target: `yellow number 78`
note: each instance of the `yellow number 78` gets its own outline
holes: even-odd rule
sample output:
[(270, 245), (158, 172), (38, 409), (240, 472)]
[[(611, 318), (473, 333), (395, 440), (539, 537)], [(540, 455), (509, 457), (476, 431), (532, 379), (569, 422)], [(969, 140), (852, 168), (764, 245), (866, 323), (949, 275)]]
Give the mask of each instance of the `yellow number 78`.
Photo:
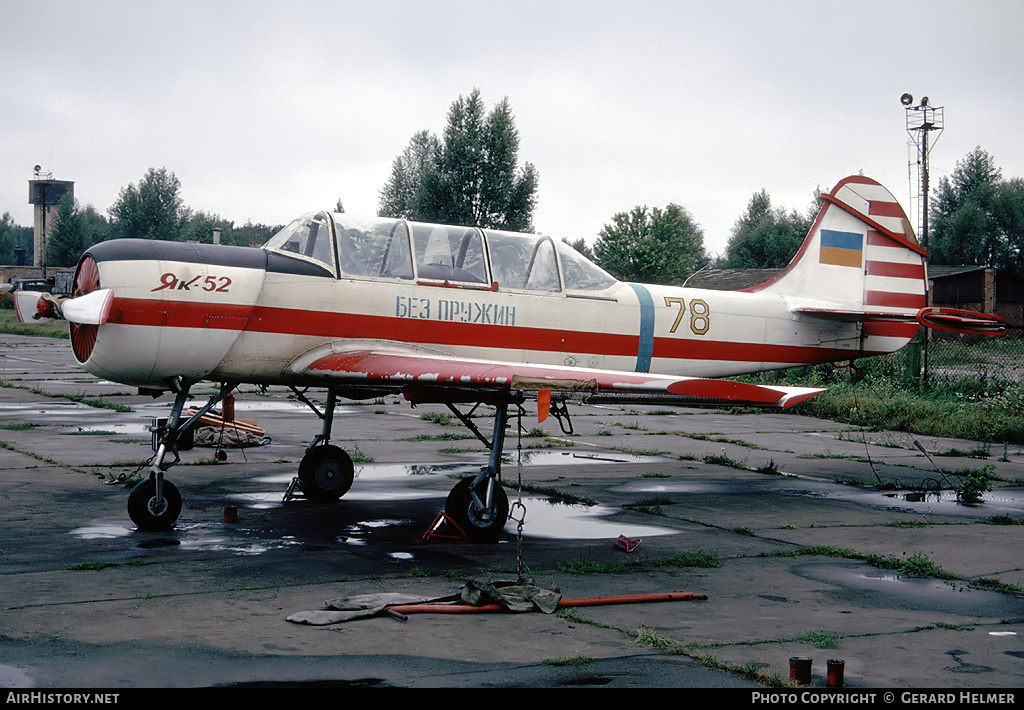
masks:
[[(699, 335), (706, 334), (710, 326), (710, 307), (703, 299), (692, 299), (689, 304), (690, 318), (690, 328), (693, 333)], [(687, 309), (685, 301), (682, 297), (664, 297), (665, 305), (669, 307), (678, 306), (678, 311), (669, 332), (675, 334)]]

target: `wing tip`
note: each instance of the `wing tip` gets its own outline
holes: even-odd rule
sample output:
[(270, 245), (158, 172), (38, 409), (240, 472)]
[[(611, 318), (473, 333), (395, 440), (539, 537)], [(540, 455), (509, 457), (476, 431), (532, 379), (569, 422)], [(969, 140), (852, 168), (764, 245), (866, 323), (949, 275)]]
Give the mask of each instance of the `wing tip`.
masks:
[(782, 408), (788, 409), (811, 399), (824, 392), (824, 388), (810, 388), (804, 391), (793, 392), (783, 397), (779, 403)]

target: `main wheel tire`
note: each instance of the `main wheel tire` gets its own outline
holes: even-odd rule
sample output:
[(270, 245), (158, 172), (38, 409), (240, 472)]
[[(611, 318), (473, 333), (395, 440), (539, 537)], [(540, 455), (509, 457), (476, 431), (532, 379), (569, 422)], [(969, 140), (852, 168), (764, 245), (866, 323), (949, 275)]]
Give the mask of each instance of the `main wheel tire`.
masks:
[(303, 492), (308, 499), (318, 502), (328, 502), (337, 500), (350, 490), (354, 477), (354, 467), (350, 457), (344, 450), (332, 445), (319, 445), (307, 452), (300, 463), (298, 474), (300, 484)]
[[(503, 530), (509, 516), (509, 504), (507, 495), (500, 483), (495, 482), (493, 515), (487, 517), (484, 510), (475, 503), (471, 490), (474, 478), (465, 478), (454, 486), (446, 501), (445, 513), (473, 542), (495, 542)], [(478, 498), (484, 500), (484, 492), (478, 492)], [(486, 488), (486, 480), (480, 487)]]
[(141, 531), (161, 531), (171, 529), (178, 518), (182, 508), (182, 500), (178, 489), (170, 482), (165, 480), (162, 485), (162, 498), (156, 498), (156, 485), (154, 480), (150, 478), (141, 482), (134, 487), (129, 496), (128, 503), (128, 514)]

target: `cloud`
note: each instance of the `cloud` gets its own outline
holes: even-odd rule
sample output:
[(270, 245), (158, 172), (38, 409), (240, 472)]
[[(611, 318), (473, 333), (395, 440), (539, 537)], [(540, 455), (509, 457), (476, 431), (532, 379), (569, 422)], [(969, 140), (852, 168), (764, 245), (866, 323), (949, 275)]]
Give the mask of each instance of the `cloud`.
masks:
[(508, 96), (522, 138), (520, 159), (536, 164), (540, 177), (537, 229), (560, 237), (592, 239), (613, 214), (640, 205), (682, 204), (703, 227), (710, 251), (719, 252), (752, 193), (766, 188), (777, 206), (806, 210), (814, 190), (861, 170), (885, 183), (904, 203), (909, 199), (907, 137), (899, 94), (926, 93), (946, 108), (946, 130), (932, 156), (936, 176), (948, 171), (977, 144), (989, 150), (1007, 177), (1024, 174), (1024, 152), (1013, 130), (1024, 100), (1017, 91), (1024, 65), (1017, 40), (1024, 9), (1018, 2), (866, 2), (851, 6), (805, 2), (521, 2), (499, 4), (442, 0), (431, 2), (77, 2), (60, 0), (32, 7), (6, 1), (0, 39), (4, 140), (0, 148), (0, 209), (30, 225), (26, 183), (38, 162), (60, 179), (74, 180), (79, 201), (105, 211), (126, 184), (138, 181), (149, 167), (165, 167), (179, 176), (186, 204), (240, 222), (284, 223), (301, 212), (331, 207), (340, 198), (351, 213), (373, 213), (392, 161), (418, 129), (442, 132), (450, 102), (478, 87), (488, 105)]

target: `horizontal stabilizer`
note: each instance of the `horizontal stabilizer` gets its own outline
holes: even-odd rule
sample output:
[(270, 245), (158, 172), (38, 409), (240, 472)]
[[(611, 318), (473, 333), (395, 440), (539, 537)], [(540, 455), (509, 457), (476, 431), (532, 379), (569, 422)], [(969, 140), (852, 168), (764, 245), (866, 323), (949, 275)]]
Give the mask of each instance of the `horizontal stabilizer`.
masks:
[(911, 323), (916, 320), (913, 314), (847, 309), (805, 308), (797, 308), (792, 311), (797, 314), (826, 320), (844, 322), (898, 322)]
[(963, 310), (937, 307), (928, 307), (920, 310), (917, 315), (917, 321), (924, 326), (940, 330), (983, 335), (1002, 335), (1007, 331), (1005, 320), (999, 316)]
[[(431, 389), (435, 397), (450, 391), (454, 400), (456, 390), (491, 391), (501, 389), (536, 391), (578, 389), (583, 399), (612, 395), (619, 401), (628, 401), (633, 395), (637, 402), (649, 401), (654, 397), (660, 402), (696, 406), (738, 406), (789, 407), (819, 394), (821, 389), (768, 386), (706, 378), (691, 378), (640, 372), (632, 373), (525, 363), (510, 363), (409, 352), (359, 350), (344, 352), (330, 351), (320, 355), (315, 351), (291, 364), (291, 371), (307, 379), (318, 379), (332, 386), (405, 388), (415, 386)], [(569, 382), (579, 383), (579, 387), (566, 387)]]
[(885, 322), (916, 323), (927, 328), (968, 334), (989, 335), (1003, 335), (1006, 331), (1005, 319), (999, 316), (971, 311), (938, 307), (923, 308), (912, 314), (863, 310), (800, 307), (792, 309), (794, 313), (804, 316), (843, 322)]

